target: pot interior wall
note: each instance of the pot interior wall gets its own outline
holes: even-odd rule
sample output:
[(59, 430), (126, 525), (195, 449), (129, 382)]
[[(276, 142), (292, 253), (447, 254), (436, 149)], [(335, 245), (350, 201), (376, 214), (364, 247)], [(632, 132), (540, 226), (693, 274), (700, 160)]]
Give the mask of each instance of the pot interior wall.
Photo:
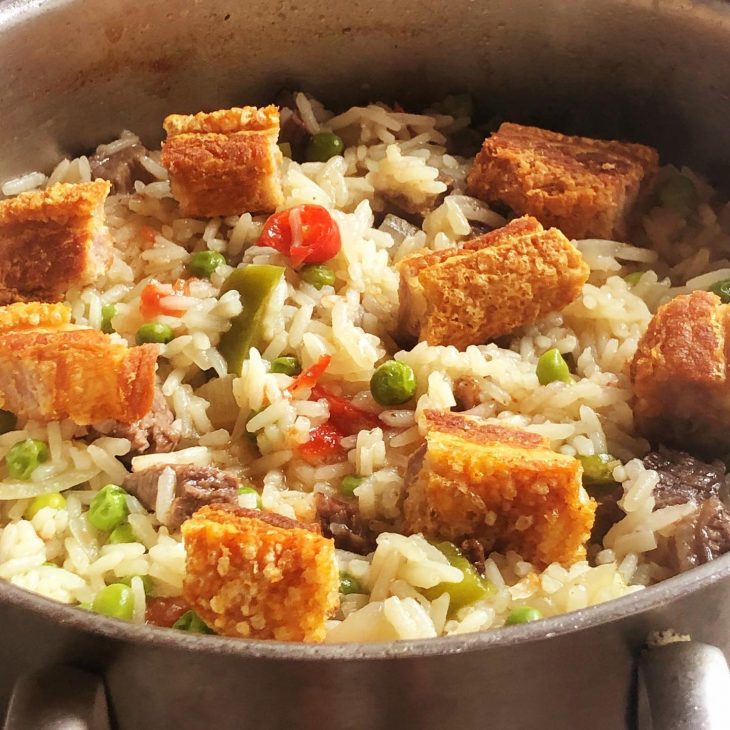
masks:
[(384, 97), (413, 107), (451, 92), (471, 91), (476, 96), (480, 118), (500, 117), (541, 123), (562, 130), (620, 137), (658, 145), (666, 158), (691, 163), (721, 183), (730, 167), (730, 45), (730, 13), (725, 3), (582, 0), (574, 1), (451, 0), (447, 3), (375, 3), (364, 0), (326, 5), (300, 0), (249, 0), (245, 2), (167, 0), (163, 2), (54, 0), (40, 4), (25, 1), (0, 4), (0, 57), (2, 101), (0, 115), (0, 179), (31, 169), (49, 169), (60, 155), (83, 152), (129, 127), (151, 142), (159, 139), (163, 115), (269, 100), (282, 87), (307, 89), (335, 107)]

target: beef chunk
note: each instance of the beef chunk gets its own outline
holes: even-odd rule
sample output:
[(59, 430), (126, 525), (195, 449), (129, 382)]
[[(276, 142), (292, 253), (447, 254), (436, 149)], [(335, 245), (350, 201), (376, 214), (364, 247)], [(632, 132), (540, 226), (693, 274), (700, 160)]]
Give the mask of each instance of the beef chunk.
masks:
[(213, 467), (202, 467), (190, 465), (160, 465), (129, 475), (124, 481), (123, 488), (138, 498), (145, 508), (151, 511), (155, 510), (159, 477), (165, 468), (170, 468), (175, 472), (176, 484), (173, 502), (164, 524), (171, 529), (176, 529), (197, 510), (204, 505), (216, 503), (238, 505), (238, 482), (233, 476)]
[(484, 546), (479, 540), (472, 538), (467, 538), (460, 544), (460, 548), (465, 557), (475, 566), (480, 575), (484, 575), (485, 572), (486, 550)]
[(364, 555), (372, 552), (375, 548), (375, 538), (365, 522), (360, 516), (355, 506), (342, 500), (318, 492), (314, 501), (323, 536), (335, 539), (335, 547)]
[(651, 452), (643, 459), (644, 467), (658, 471), (660, 480), (654, 491), (655, 509), (690, 502), (701, 502), (712, 497), (719, 497), (724, 492), (725, 466), (720, 462), (707, 463), (699, 460), (685, 452), (662, 449), (657, 452)]
[(591, 533), (591, 543), (596, 544), (602, 544), (604, 538), (613, 525), (620, 521), (626, 514), (621, 508), (618, 503), (623, 495), (623, 489), (620, 484), (616, 484), (613, 488), (606, 492), (599, 494), (590, 494), (595, 498), (597, 505), (594, 524)]
[(189, 604), (180, 597), (153, 597), (147, 599), (145, 614), (145, 623), (167, 628), (171, 628), (175, 622), (179, 620), (190, 608)]
[(730, 550), (730, 512), (718, 498), (714, 496), (703, 501), (696, 512), (684, 518), (677, 527), (672, 540), (672, 546), (677, 570), (682, 571), (710, 561)]
[(179, 426), (175, 422), (174, 415), (161, 391), (156, 389), (151, 408), (143, 418), (130, 424), (115, 423), (112, 429), (106, 433), (115, 437), (129, 439), (131, 443), (131, 456), (147, 453), (169, 453), (177, 447), (181, 437)]
[(109, 180), (112, 184), (112, 192), (116, 194), (129, 194), (134, 192), (134, 181), (139, 180), (145, 183), (151, 182), (155, 179), (143, 165), (141, 161), (149, 152), (142, 144), (136, 143), (107, 155), (105, 146), (100, 146), (95, 154), (91, 156), (89, 160), (92, 178)]
[(455, 411), (466, 411), (471, 409), (478, 405), (481, 401), (481, 390), (477, 379), (469, 376), (457, 378), (454, 384), (453, 392), (456, 403)]

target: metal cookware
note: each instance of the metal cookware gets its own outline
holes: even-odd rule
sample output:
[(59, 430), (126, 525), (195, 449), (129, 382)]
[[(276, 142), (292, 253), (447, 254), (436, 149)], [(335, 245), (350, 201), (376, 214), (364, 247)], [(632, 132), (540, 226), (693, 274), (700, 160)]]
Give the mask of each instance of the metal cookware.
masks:
[[(61, 155), (86, 151), (127, 127), (156, 142), (164, 114), (267, 101), (282, 87), (308, 89), (333, 107), (383, 97), (410, 106), (453, 92), (472, 91), (484, 118), (496, 115), (572, 131), (657, 144), (666, 159), (692, 164), (720, 185), (730, 180), (730, 4), (685, 0), (475, 0), (317, 3), (305, 0), (5, 0), (0, 3), (0, 179), (31, 169), (48, 169)], [(460, 728), (698, 729), (730, 726), (730, 683), (722, 651), (730, 653), (730, 555), (616, 602), (532, 624), (444, 639), (377, 645), (313, 646), (232, 640), (128, 625), (50, 602), (4, 583), (0, 588), (0, 705), (11, 703), (7, 728), (43, 728), (74, 720), (73, 727), (162, 728)], [(670, 629), (693, 640), (647, 651), (649, 634)]]

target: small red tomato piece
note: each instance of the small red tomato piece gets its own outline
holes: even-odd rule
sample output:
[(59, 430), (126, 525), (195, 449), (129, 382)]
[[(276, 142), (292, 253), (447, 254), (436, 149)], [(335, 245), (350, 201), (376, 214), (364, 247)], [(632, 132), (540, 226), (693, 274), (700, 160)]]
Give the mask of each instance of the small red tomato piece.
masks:
[(381, 425), (377, 415), (358, 408), (346, 399), (328, 392), (320, 386), (316, 386), (312, 389), (311, 400), (327, 399), (330, 415), (329, 422), (346, 435), (353, 435), (358, 433), (362, 430), (370, 430)]
[(272, 247), (290, 258), (294, 267), (304, 263), (311, 264), (323, 263), (333, 258), (341, 249), (341, 238), (337, 224), (325, 208), (318, 205), (305, 204), (294, 207), (273, 215), (266, 222), (258, 242), (259, 245)]
[(341, 441), (343, 435), (335, 426), (327, 422), (311, 431), (309, 440), (305, 443), (299, 446), (299, 451), (302, 456), (313, 461), (318, 461), (331, 459), (340, 456), (342, 452)]
[(294, 379), (287, 389), (290, 392), (294, 392), (300, 389), (311, 388), (315, 386), (330, 364), (332, 357), (329, 355), (324, 355), (315, 363), (306, 369)]

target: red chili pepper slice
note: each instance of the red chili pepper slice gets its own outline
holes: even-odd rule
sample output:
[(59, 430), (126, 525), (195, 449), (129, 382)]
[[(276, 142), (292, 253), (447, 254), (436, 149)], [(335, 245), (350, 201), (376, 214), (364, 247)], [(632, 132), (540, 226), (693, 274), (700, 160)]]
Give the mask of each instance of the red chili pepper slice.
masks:
[(312, 389), (311, 400), (318, 400), (323, 398), (327, 400), (330, 414), (329, 422), (345, 435), (353, 435), (362, 430), (370, 430), (381, 425), (377, 415), (358, 408), (345, 398), (330, 393), (320, 386), (316, 386)]
[(311, 431), (309, 440), (305, 443), (299, 446), (299, 453), (306, 458), (313, 460), (324, 460), (339, 456), (343, 451), (341, 444), (341, 440), (344, 436), (336, 427), (328, 422), (326, 422), (315, 429)]
[(315, 363), (306, 369), (294, 379), (287, 389), (290, 392), (294, 392), (299, 389), (310, 388), (314, 387), (329, 365), (332, 359), (331, 355), (324, 355)]
[(318, 205), (305, 204), (294, 207), (273, 215), (267, 220), (258, 241), (259, 245), (272, 247), (289, 257), (295, 267), (304, 263), (313, 264), (323, 263), (334, 257), (341, 249), (341, 238), (337, 224), (325, 208)]

